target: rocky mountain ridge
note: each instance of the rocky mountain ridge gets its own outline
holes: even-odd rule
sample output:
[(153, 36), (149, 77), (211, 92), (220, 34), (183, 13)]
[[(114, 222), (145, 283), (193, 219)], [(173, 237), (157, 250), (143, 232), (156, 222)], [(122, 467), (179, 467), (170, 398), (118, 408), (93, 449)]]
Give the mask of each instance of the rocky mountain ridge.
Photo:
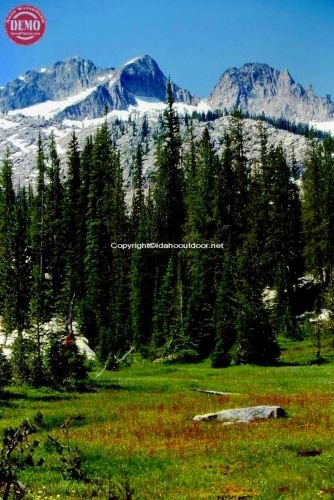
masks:
[[(138, 96), (155, 101), (165, 101), (167, 79), (156, 62), (147, 55), (131, 60), (119, 68), (111, 68), (103, 69), (96, 66), (93, 62), (77, 57), (58, 62), (52, 67), (29, 71), (6, 85), (0, 92), (0, 110), (9, 114), (20, 113), (32, 116), (51, 114), (61, 119), (68, 118), (74, 119), (95, 118), (103, 116), (106, 108), (110, 110), (125, 110), (132, 106), (136, 106)], [(199, 99), (188, 91), (179, 87), (173, 83), (173, 92), (175, 101), (191, 105), (199, 103)]]
[[(56, 136), (58, 150), (64, 165), (67, 145), (74, 128), (82, 144), (88, 135), (94, 134), (98, 126), (107, 118), (115, 144), (119, 148), (127, 177), (137, 143), (141, 140), (141, 130), (145, 121), (147, 130), (145, 141), (145, 171), (149, 172), (154, 166), (154, 139), (158, 132), (160, 115), (164, 107), (166, 85), (168, 80), (151, 56), (143, 56), (129, 61), (120, 67), (103, 69), (96, 66), (92, 62), (77, 57), (57, 63), (53, 67), (30, 71), (11, 82), (0, 92), (0, 142), (0, 158), (8, 146), (11, 151), (16, 179), (22, 183), (34, 182), (36, 145), (39, 132), (45, 143), (52, 132)], [(215, 109), (228, 111), (237, 106), (252, 115), (259, 115), (263, 112), (267, 115), (296, 121), (323, 120), (331, 120), (334, 105), (330, 98), (317, 98), (309, 87), (306, 91), (300, 84), (295, 83), (288, 71), (281, 72), (266, 65), (256, 63), (230, 69), (225, 72), (209, 98), (204, 102), (188, 91), (173, 84), (175, 106), (181, 116), (182, 134), (186, 133), (184, 114), (190, 115), (195, 111), (202, 113)], [(306, 149), (306, 141), (304, 137), (266, 125), (270, 144), (281, 142), (289, 154), (293, 152), (298, 162), (302, 165)], [(229, 123), (229, 115), (208, 122), (194, 121), (194, 134), (198, 137), (205, 126), (209, 126), (217, 151), (221, 148), (220, 142)], [(250, 159), (256, 159), (259, 149), (256, 120), (244, 119), (246, 153)], [(106, 105), (109, 112), (105, 118)]]
[[(146, 55), (131, 60), (118, 68), (111, 67), (104, 69), (98, 67), (91, 61), (77, 57), (57, 62), (51, 67), (28, 71), (0, 89), (0, 112), (12, 114), (21, 114), (34, 117), (81, 120), (98, 118), (104, 115), (106, 107), (110, 111), (126, 111), (132, 108), (139, 108), (143, 101), (145, 110), (152, 109), (165, 101), (166, 84), (168, 80), (154, 59)], [(316, 96), (311, 86), (305, 88), (293, 79), (288, 70), (280, 71), (262, 63), (248, 63), (239, 68), (228, 68), (222, 75), (208, 98), (203, 101), (189, 91), (181, 88), (173, 82), (173, 92), (176, 103), (191, 106), (229, 112), (236, 107), (251, 115), (262, 115), (305, 123), (330, 121), (334, 119), (334, 103), (329, 95), (322, 97)]]

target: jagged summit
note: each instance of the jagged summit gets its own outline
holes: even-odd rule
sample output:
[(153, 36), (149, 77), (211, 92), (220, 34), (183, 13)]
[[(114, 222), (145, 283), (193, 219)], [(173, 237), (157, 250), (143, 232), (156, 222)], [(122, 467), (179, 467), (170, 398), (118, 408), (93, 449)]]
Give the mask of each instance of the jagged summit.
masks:
[(305, 90), (301, 84), (295, 82), (287, 69), (282, 71), (273, 68), (267, 64), (259, 63), (248, 63), (238, 68), (229, 68), (223, 74), (208, 99), (208, 103), (214, 108), (230, 110), (237, 106), (242, 110), (257, 115), (264, 113), (269, 116), (303, 122), (308, 122), (312, 120), (331, 120), (334, 116), (334, 105), (331, 99), (316, 97), (311, 86)]
[[(167, 78), (161, 70), (156, 61), (150, 55), (143, 55), (129, 61), (122, 66), (117, 72), (119, 82), (122, 87), (135, 96), (154, 98), (160, 101), (164, 101), (166, 97), (166, 92)], [(174, 97), (177, 102), (183, 102), (189, 104), (196, 104), (199, 100), (189, 92), (173, 84)]]

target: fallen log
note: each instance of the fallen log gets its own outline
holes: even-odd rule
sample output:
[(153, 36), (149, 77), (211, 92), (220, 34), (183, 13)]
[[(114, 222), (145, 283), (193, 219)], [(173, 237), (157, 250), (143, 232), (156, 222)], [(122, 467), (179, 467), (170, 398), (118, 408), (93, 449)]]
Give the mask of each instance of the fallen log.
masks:
[(221, 396), (228, 395), (241, 395), (240, 393), (222, 392), (220, 391), (208, 390), (193, 388), (192, 390), (197, 392), (209, 394)]

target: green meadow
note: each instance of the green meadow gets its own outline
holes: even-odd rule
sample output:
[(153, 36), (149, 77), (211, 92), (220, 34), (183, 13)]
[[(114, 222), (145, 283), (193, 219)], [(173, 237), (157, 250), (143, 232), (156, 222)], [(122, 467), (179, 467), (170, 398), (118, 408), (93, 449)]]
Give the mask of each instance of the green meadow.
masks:
[[(26, 418), (32, 419), (38, 411), (44, 415), (36, 437), (40, 443), (36, 451), (36, 458), (44, 457), (44, 463), (39, 466), (28, 467), (18, 475), (28, 489), (27, 499), (73, 499), (88, 498), (111, 499), (227, 499), (231, 498), (296, 499), (334, 498), (334, 413), (334, 367), (330, 348), (324, 351), (325, 362), (319, 365), (312, 363), (315, 349), (307, 342), (287, 342), (283, 347), (282, 364), (277, 367), (234, 366), (224, 369), (212, 369), (208, 361), (195, 364), (153, 364), (135, 357), (131, 366), (118, 372), (104, 372), (97, 380), (95, 371), (90, 374), (91, 383), (88, 391), (80, 393), (55, 392), (50, 390), (12, 387), (4, 394), (1, 405), (0, 429), (17, 425)], [(287, 412), (289, 418), (226, 426), (218, 422), (193, 422), (192, 417), (199, 414), (230, 408), (262, 404), (281, 405)], [(76, 480), (62, 477), (60, 456), (47, 443), (47, 434), (64, 443), (65, 436), (59, 427), (68, 417), (75, 417), (67, 437), (71, 447), (79, 447), (84, 480)], [(217, 396), (194, 392), (193, 388), (198, 388), (240, 393), (236, 395)]]

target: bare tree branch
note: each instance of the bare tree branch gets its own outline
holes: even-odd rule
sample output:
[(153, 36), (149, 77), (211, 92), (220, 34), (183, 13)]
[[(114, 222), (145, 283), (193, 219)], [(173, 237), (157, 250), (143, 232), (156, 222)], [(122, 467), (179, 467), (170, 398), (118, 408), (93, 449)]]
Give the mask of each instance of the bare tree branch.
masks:
[[(115, 364), (117, 364), (117, 365), (121, 363), (133, 352), (134, 348), (134, 346), (130, 346), (132, 347), (120, 358), (121, 359), (115, 358)], [(109, 355), (104, 367), (96, 376), (95, 378), (97, 378), (101, 376), (107, 368), (110, 361), (110, 355)]]

